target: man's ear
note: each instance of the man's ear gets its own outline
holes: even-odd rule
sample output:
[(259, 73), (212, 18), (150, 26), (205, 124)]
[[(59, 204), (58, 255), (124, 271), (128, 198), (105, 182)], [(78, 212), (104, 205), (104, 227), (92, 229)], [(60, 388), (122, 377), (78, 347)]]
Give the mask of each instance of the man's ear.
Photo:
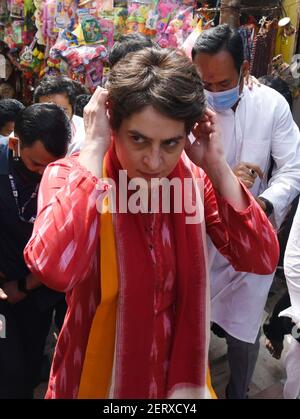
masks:
[(247, 77), (249, 75), (250, 67), (249, 61), (245, 60), (244, 59), (242, 66), (242, 75), (243, 77)]
[(8, 142), (8, 146), (10, 150), (12, 150), (14, 159), (15, 158), (19, 158), (20, 156), (20, 141), (18, 137), (12, 136), (13, 137), (9, 137)]

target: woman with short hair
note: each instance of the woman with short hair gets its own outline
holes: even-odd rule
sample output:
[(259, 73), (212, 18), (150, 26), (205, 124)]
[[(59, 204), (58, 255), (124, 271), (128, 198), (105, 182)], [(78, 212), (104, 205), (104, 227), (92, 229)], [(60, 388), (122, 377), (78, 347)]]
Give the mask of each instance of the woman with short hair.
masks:
[[(264, 214), (250, 194), (239, 182), (227, 164), (216, 125), (214, 113), (207, 110), (201, 81), (193, 64), (179, 51), (148, 49), (128, 54), (114, 66), (109, 76), (107, 90), (98, 88), (85, 109), (86, 138), (84, 147), (79, 155), (61, 160), (48, 168), (41, 185), (39, 212), (32, 237), (26, 248), (25, 255), (28, 266), (46, 285), (67, 293), (68, 310), (55, 352), (47, 398), (201, 398), (214, 396), (208, 381), (209, 307), (209, 286), (205, 236), (206, 230), (218, 248), (238, 270), (247, 270), (261, 274), (273, 272), (277, 262), (278, 246), (275, 232)], [(188, 139), (192, 130), (195, 141)], [(162, 188), (157, 188), (157, 182), (162, 182)]]

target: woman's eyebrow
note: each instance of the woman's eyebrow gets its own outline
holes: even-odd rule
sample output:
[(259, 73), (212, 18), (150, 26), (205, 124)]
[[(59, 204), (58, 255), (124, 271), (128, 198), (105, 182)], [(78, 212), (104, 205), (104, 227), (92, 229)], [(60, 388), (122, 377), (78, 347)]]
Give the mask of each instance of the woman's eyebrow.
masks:
[[(152, 141), (153, 139), (150, 138), (136, 130), (130, 130), (127, 132), (131, 135), (143, 138), (143, 139)], [(184, 138), (185, 137), (181, 135), (177, 135), (179, 136), (171, 137), (166, 139), (160, 140), (163, 142), (167, 142), (171, 141), (180, 140)]]

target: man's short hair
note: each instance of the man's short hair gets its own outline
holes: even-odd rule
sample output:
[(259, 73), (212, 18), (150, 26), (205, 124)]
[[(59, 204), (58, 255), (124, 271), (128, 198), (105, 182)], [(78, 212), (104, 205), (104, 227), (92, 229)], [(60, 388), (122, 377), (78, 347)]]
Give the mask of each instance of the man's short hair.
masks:
[(194, 46), (192, 50), (192, 59), (194, 60), (195, 56), (200, 53), (204, 53), (213, 55), (218, 53), (221, 51), (227, 51), (231, 56), (234, 62), (235, 67), (238, 73), (240, 73), (241, 67), (245, 58), (244, 57), (244, 50), (243, 41), (241, 36), (237, 30), (233, 29), (227, 24), (223, 24), (213, 28), (211, 28), (202, 32), (197, 39)]
[(15, 99), (1, 99), (0, 102), (0, 130), (4, 127), (6, 123), (11, 122), (15, 122), (18, 115), (25, 107), (22, 103)]
[(66, 154), (69, 143), (71, 139), (71, 133), (70, 122), (66, 114), (62, 108), (52, 103), (43, 103), (39, 104), (34, 104), (21, 111), (16, 119), (14, 132), (19, 138), (21, 143), (21, 147), (31, 147), (36, 141), (40, 141), (48, 152), (55, 157), (62, 157)]
[(112, 67), (129, 53), (141, 50), (145, 48), (153, 47), (156, 48), (160, 48), (158, 44), (151, 39), (140, 33), (129, 33), (131, 34), (122, 35), (119, 39), (114, 45), (109, 55), (109, 63), (110, 67)]
[(82, 94), (76, 97), (75, 108), (74, 114), (78, 116), (83, 117), (83, 114), (84, 108), (87, 104), (91, 98), (91, 95), (89, 94)]
[(34, 102), (38, 104), (40, 97), (58, 94), (63, 94), (67, 97), (70, 104), (72, 108), (72, 112), (74, 113), (75, 102), (76, 98), (76, 91), (75, 86), (72, 80), (66, 76), (58, 75), (59, 76), (52, 75), (48, 76), (45, 76), (41, 81), (37, 87), (34, 92)]
[[(87, 87), (83, 84), (76, 80), (72, 80), (73, 86), (74, 84), (75, 92), (75, 96), (78, 97), (80, 95), (88, 95), (89, 93), (89, 91)], [(66, 77), (65, 75), (64, 77)]]
[(123, 119), (128, 117), (148, 106), (152, 106), (157, 111), (172, 119), (185, 122), (185, 132), (189, 133), (194, 125), (203, 115), (206, 105), (202, 82), (195, 67), (185, 55), (179, 51), (168, 49), (147, 48), (142, 50), (128, 54), (113, 67), (109, 75), (107, 86), (109, 92), (108, 99), (111, 109), (111, 123), (112, 129), (118, 130)]

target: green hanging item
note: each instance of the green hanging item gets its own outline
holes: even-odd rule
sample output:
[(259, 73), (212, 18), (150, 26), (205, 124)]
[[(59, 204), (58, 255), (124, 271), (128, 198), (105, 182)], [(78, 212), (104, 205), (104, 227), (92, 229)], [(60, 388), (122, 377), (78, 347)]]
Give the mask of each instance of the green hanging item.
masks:
[(84, 39), (87, 44), (92, 43), (96, 43), (100, 42), (104, 39), (103, 38), (98, 20), (96, 18), (92, 17), (87, 17), (83, 19), (82, 24), (81, 23)]

